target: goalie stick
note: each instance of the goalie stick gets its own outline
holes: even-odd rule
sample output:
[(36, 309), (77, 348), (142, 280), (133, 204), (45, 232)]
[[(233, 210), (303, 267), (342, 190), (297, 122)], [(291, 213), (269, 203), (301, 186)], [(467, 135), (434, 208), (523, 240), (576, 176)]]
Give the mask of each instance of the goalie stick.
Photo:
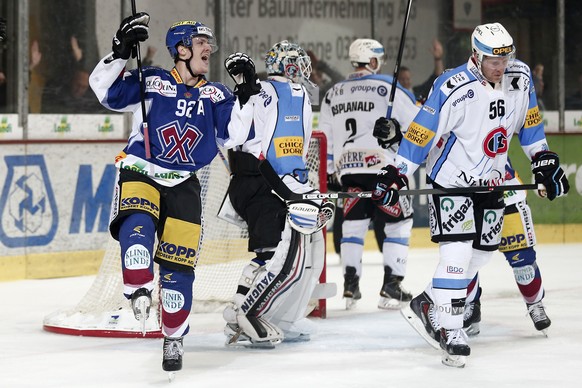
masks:
[[(371, 198), (373, 192), (348, 192), (326, 193), (309, 193), (301, 194), (291, 191), (281, 179), (270, 163), (266, 159), (259, 162), (259, 170), (271, 188), (278, 196), (287, 201), (304, 200), (329, 199), (348, 198)], [(409, 189), (399, 190), (399, 195), (415, 195), (438, 194), (465, 194), (520, 190), (546, 190), (542, 184), (524, 184), (522, 185), (481, 186), (442, 188)]]

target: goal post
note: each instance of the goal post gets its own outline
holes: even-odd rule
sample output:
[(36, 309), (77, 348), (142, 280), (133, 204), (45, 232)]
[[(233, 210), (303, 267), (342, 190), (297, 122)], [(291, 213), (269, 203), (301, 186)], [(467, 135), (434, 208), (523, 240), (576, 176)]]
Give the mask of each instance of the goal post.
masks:
[[(229, 173), (221, 157), (216, 157), (210, 165), (203, 168), (197, 172), (202, 188), (201, 192), (203, 207), (203, 227), (200, 252), (195, 271), (196, 276), (193, 286), (193, 300), (192, 313), (219, 312), (232, 300), (243, 268), (255, 256), (247, 251), (248, 231), (216, 217), (229, 183)], [(109, 238), (100, 268), (90, 288), (75, 306), (51, 313), (44, 318), (43, 326), (44, 330), (61, 334), (103, 337), (143, 338), (141, 325), (134, 317), (129, 302), (123, 295), (123, 285), (120, 260), (121, 254), (118, 241)], [(326, 138), (322, 132), (314, 131), (309, 147), (307, 164), (311, 184), (322, 192), (327, 191), (326, 152)], [(154, 270), (156, 287), (152, 295), (152, 305), (150, 316), (146, 322), (146, 337), (156, 338), (161, 337), (158, 270), (156, 263)], [(311, 316), (326, 318), (325, 299), (310, 301)], [(324, 260), (324, 268), (320, 277), (320, 283), (326, 283), (326, 269)]]

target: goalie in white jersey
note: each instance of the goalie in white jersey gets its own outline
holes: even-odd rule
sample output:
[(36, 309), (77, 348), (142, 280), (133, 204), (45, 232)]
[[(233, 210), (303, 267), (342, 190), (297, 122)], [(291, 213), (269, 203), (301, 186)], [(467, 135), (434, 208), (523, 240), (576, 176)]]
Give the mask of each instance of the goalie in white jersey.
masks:
[[(511, 137), (516, 134), (525, 153), (532, 162), (532, 169), (537, 183), (543, 183), (547, 190), (542, 193), (551, 200), (568, 192), (569, 186), (556, 154), (550, 151), (546, 140), (531, 78), (531, 72), (527, 65), (514, 59), (515, 49), (512, 38), (500, 23), (476, 26), (471, 38), (473, 52), (467, 63), (444, 73), (436, 80), (425, 104), (410, 126), (400, 146), (395, 164), (386, 166), (379, 174), (373, 200), (381, 204), (394, 204), (398, 199), (398, 190), (407, 186), (408, 179), (426, 158), (427, 164), (427, 182), (429, 186), (446, 188), (480, 186), (495, 186), (504, 184), (508, 148)], [(470, 351), (466, 335), (462, 329), (467, 286), (476, 273), (487, 263), (500, 243), (504, 209), (503, 192), (490, 192), (468, 195), (429, 195), (429, 220), (432, 241), (439, 243), (440, 259), (432, 280), (423, 293), (412, 300), (410, 304), (411, 311), (402, 312), (428, 341), (439, 342), (443, 351), (443, 364), (462, 367)]]
[[(336, 175), (344, 190), (351, 192), (372, 191), (375, 186), (376, 175), (385, 164), (392, 163), (401, 137), (400, 127), (407, 128), (419, 110), (413, 94), (396, 83), (393, 117), (387, 121), (389, 97), (393, 82), (393, 76), (378, 74), (385, 59), (384, 47), (374, 39), (356, 39), (350, 46), (349, 53), (354, 72), (348, 75), (347, 80), (338, 83), (326, 93), (321, 108), (319, 124), (328, 141), (328, 174)], [(378, 207), (368, 199), (352, 198), (344, 201), (341, 246), (341, 259), (344, 270), (344, 296), (347, 308), (351, 308), (360, 297), (359, 280), (362, 275), (362, 260), (365, 236), (371, 219), (376, 219), (384, 224), (385, 237), (383, 244), (384, 279), (380, 292), (379, 308), (398, 308), (401, 301), (411, 301), (412, 295), (401, 288), (401, 283), (406, 273), (409, 240), (411, 235), (413, 211), (411, 197), (402, 197), (398, 203)], [(390, 139), (380, 146), (373, 133), (378, 130), (390, 133)]]
[(305, 87), (311, 72), (310, 58), (298, 44), (282, 41), (273, 46), (266, 55), (265, 63), (269, 79), (259, 82), (246, 76), (247, 72), (254, 75), (254, 64), (248, 56), (238, 53), (229, 56), (225, 63), (226, 69), (236, 82), (235, 93), (249, 86), (249, 81), (261, 92), (250, 97), (245, 107), (242, 125), (236, 126), (236, 131), (249, 133), (243, 145), (228, 150), (232, 175), (228, 191), (228, 198), (237, 214), (247, 223), (249, 234), (249, 250), (257, 254), (243, 270), (234, 299), (234, 304), (225, 309), (223, 315), (227, 323), (225, 329), (228, 345), (241, 345), (251, 347), (273, 347), (283, 341), (306, 341), (310, 339), (310, 324), (306, 318), (309, 300), (315, 288), (324, 265), (324, 236), (321, 230), (333, 215), (333, 204), (307, 201), (284, 202), (274, 194), (259, 171), (259, 161), (268, 161), (287, 187), (297, 193), (315, 192), (309, 183), (306, 165), (308, 146), (312, 133), (312, 114), (311, 103)]

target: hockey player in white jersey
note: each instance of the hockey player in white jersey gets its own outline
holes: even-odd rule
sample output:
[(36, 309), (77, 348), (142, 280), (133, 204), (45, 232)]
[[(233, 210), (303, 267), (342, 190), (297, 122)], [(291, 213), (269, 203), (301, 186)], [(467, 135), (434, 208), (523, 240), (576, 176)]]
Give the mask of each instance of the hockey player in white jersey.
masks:
[[(541, 272), (537, 263), (537, 257), (535, 249), (536, 239), (532, 213), (526, 199), (526, 191), (512, 190), (504, 192), (505, 210), (501, 241), (499, 251), (503, 253), (508, 263), (512, 269), (515, 281), (525, 303), (527, 311), (536, 329), (545, 334), (552, 322), (546, 313), (542, 300), (545, 295), (542, 279)], [(463, 324), (464, 329), (468, 336), (474, 336), (480, 333), (481, 309), (481, 297), (482, 293), (478, 273), (468, 285)], [(523, 183), (509, 160), (506, 166), (506, 185), (517, 185)]]
[[(231, 113), (239, 111), (240, 107), (231, 91), (222, 84), (207, 81), (204, 74), (208, 72), (210, 56), (217, 48), (212, 30), (198, 21), (180, 21), (171, 26), (166, 35), (166, 45), (175, 64), (171, 71), (155, 67), (143, 68), (143, 78), (138, 70), (126, 70), (125, 66), (137, 44), (148, 39), (149, 14), (139, 13), (123, 20), (113, 40), (113, 51), (99, 62), (90, 77), (90, 84), (100, 102), (110, 110), (133, 113), (132, 131), (127, 145), (116, 158), (119, 178), (115, 192), (110, 225), (111, 235), (120, 242), (124, 293), (131, 303), (136, 318), (145, 326), (151, 307), (151, 293), (154, 287), (154, 261), (159, 264), (161, 291), (161, 323), (164, 336), (162, 369), (171, 373), (182, 369), (183, 337), (188, 333), (195, 265), (201, 233), (201, 186), (196, 174), (197, 170), (210, 163), (217, 154), (217, 144), (241, 144), (247, 137), (233, 138)], [(141, 108), (145, 98), (145, 111)], [(156, 236), (159, 242), (155, 250)]]
[[(325, 95), (320, 112), (319, 127), (325, 133), (328, 143), (328, 174), (336, 175), (344, 191), (355, 192), (370, 191), (375, 188), (376, 175), (384, 165), (392, 163), (402, 135), (400, 128), (407, 128), (419, 110), (413, 94), (397, 83), (392, 118), (386, 119), (389, 97), (392, 86), (392, 76), (378, 74), (385, 59), (384, 47), (374, 39), (356, 39), (349, 47), (350, 62), (355, 70), (346, 79), (336, 84)], [(367, 199), (352, 198), (344, 201), (341, 247), (341, 258), (344, 276), (344, 295), (347, 309), (351, 308), (361, 296), (359, 281), (362, 275), (362, 260), (365, 236), (372, 218), (385, 222), (383, 248), (384, 279), (380, 291), (379, 308), (398, 308), (401, 301), (409, 302), (413, 296), (402, 288), (401, 283), (406, 273), (409, 240), (413, 221), (412, 198), (403, 196), (397, 204), (377, 206)], [(390, 138), (381, 146), (373, 135), (375, 131), (386, 132)]]
[[(498, 23), (476, 26), (471, 38), (472, 54), (467, 63), (444, 73), (436, 80), (425, 104), (410, 126), (401, 144), (394, 164), (386, 166), (379, 174), (373, 200), (381, 204), (394, 204), (398, 199), (398, 190), (406, 186), (409, 178), (426, 158), (427, 185), (439, 188), (503, 185), (505, 180), (505, 167), (510, 139), (516, 133), (525, 154), (530, 158), (536, 182), (545, 184), (547, 197), (551, 200), (568, 192), (569, 186), (556, 154), (550, 151), (545, 136), (528, 65), (514, 59), (515, 51), (513, 40), (505, 28)], [(504, 207), (502, 191), (467, 195), (429, 195), (429, 220), (432, 241), (439, 244), (440, 260), (432, 279), (423, 293), (412, 300), (409, 309), (403, 309), (403, 314), (428, 341), (438, 342), (443, 350), (443, 363), (461, 368), (470, 352), (466, 334), (462, 329), (467, 286), (475, 275), (488, 261), (500, 244)]]
[[(312, 132), (312, 114), (311, 103), (304, 85), (308, 82), (311, 69), (310, 58), (299, 45), (283, 40), (275, 45), (267, 52), (265, 61), (268, 79), (260, 82), (260, 93), (250, 98), (246, 105), (252, 107), (240, 129), (248, 132), (248, 139), (244, 144), (228, 151), (232, 175), (227, 198), (236, 212), (248, 224), (249, 240), (248, 249), (257, 255), (244, 269), (234, 299), (234, 304), (225, 309), (223, 315), (226, 321), (225, 332), (227, 344), (271, 348), (283, 341), (305, 341), (310, 339), (309, 322), (306, 318), (309, 299), (317, 283), (324, 264), (324, 238), (321, 230), (333, 215), (333, 204), (310, 201), (287, 203), (273, 193), (258, 169), (260, 160), (267, 160), (291, 191), (299, 193), (315, 192), (309, 183), (306, 162), (308, 147)], [(235, 92), (245, 77), (244, 66), (253, 61), (244, 54), (233, 54), (225, 60), (225, 67), (237, 84)]]

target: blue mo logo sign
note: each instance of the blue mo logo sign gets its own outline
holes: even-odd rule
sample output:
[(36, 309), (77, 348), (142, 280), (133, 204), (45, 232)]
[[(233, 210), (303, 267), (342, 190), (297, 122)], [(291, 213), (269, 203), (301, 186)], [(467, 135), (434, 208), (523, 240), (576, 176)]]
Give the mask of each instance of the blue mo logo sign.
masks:
[[(64, 200), (59, 196), (61, 202), (57, 204), (46, 164), (43, 155), (19, 155), (4, 157), (7, 169), (5, 181), (0, 194), (0, 242), (6, 246), (12, 248), (31, 246), (45, 246), (52, 242), (57, 232), (59, 223), (59, 214), (58, 207), (69, 206), (70, 200)], [(68, 234), (79, 234), (82, 228), (84, 233), (99, 232), (106, 232), (108, 228), (110, 208), (117, 169), (111, 164), (106, 166), (102, 176), (95, 191), (93, 191), (92, 165), (80, 165), (71, 212), (71, 219)]]
[(108, 228), (113, 189), (115, 183), (116, 169), (114, 165), (108, 164), (105, 169), (97, 188), (93, 195), (92, 172), (92, 165), (80, 165), (73, 204), (71, 222), (69, 232), (71, 234), (79, 233), (84, 216), (84, 232), (89, 233), (94, 231), (95, 223), (98, 217), (97, 232), (106, 232)]
[(7, 168), (7, 174), (0, 198), (0, 213), (2, 222), (0, 222), (0, 241), (8, 247), (39, 246), (48, 244), (55, 236), (58, 224), (58, 210), (43, 155), (27, 155), (23, 156), (4, 156)]

